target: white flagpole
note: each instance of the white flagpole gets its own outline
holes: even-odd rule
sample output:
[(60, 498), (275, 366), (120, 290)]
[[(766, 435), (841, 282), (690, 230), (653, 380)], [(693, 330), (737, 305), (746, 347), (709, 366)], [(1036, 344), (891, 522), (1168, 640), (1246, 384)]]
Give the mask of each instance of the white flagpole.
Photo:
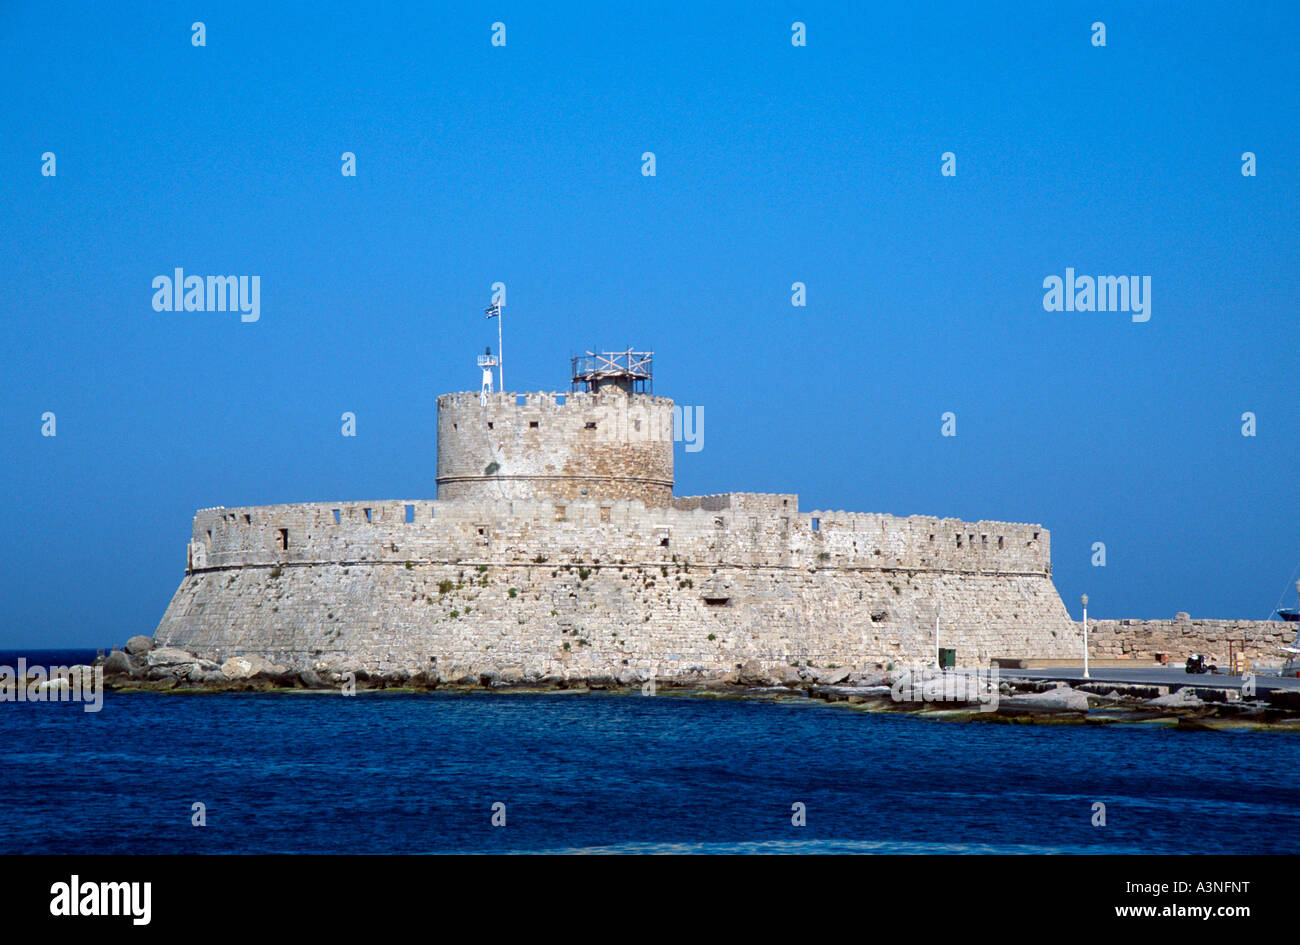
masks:
[(504, 393), (505, 389), (503, 374), (502, 322), (504, 305), (497, 305), (498, 331), (498, 357), (499, 379), (499, 390)]

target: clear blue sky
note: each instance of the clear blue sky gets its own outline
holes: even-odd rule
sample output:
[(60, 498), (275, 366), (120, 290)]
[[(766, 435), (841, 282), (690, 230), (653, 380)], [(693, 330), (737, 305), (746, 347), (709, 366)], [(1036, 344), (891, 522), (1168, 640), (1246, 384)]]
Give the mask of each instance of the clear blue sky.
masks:
[[(0, 5), (0, 310), (4, 533), (0, 546), (0, 646), (106, 645), (153, 630), (182, 575), (192, 513), (200, 506), (433, 496), (436, 394), (478, 386), (473, 358), (496, 334), (482, 315), (492, 281), (507, 282), (507, 381), (512, 389), (565, 389), (569, 354), (589, 346), (654, 348), (657, 392), (705, 409), (705, 449), (677, 455), (677, 492), (798, 491), (803, 507), (1039, 522), (1051, 530), (1056, 584), (1075, 617), (1084, 590), (1097, 617), (1265, 617), (1300, 559), (1297, 164), (1300, 159), (1300, 14), (1295, 3), (818, 4), (628, 5), (551, 3), (282, 5), (271, 3)], [(180, 266), (190, 273), (260, 275), (261, 321), (243, 325), (236, 314), (153, 312), (151, 280)], [(1140, 325), (1123, 313), (1044, 312), (1042, 280), (1069, 267), (1081, 274), (1150, 275), (1153, 317)], [(341, 412), (357, 413), (358, 437), (340, 436)], [(807, 23), (807, 48), (790, 45), (792, 21)], [(958, 177), (940, 176), (942, 152), (956, 152)], [(341, 176), (341, 152), (356, 152), (358, 177)], [(1259, 176), (1242, 177), (1242, 152), (1256, 152)], [(791, 307), (792, 282), (807, 283), (807, 307)], [(957, 414), (957, 437), (939, 436), (944, 411)], [(190, 45), (192, 21), (205, 21), (207, 47)], [(1107, 567), (1091, 567), (1092, 542), (1106, 542)], [(642, 152), (656, 152), (657, 177), (640, 175)], [(1258, 436), (1241, 436), (1242, 412), (1257, 414)], [(43, 412), (57, 414), (57, 437), (40, 436)], [(489, 45), (495, 20), (507, 24), (505, 48)], [(40, 175), (43, 152), (56, 153), (57, 177)], [(1106, 22), (1106, 48), (1090, 43), (1095, 20)]]

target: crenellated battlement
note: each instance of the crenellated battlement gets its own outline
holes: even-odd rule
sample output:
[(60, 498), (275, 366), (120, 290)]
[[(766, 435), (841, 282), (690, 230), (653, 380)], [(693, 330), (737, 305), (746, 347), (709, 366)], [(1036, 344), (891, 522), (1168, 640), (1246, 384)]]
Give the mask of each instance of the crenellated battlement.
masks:
[[(558, 392), (552, 391), (514, 392), (496, 392), (482, 393), (474, 391), (456, 392), (439, 395), (436, 400), (438, 408), (477, 407), (502, 408), (531, 407), (542, 407), (559, 409), (597, 407), (608, 401), (612, 391), (606, 390), (599, 393), (583, 391)], [(626, 396), (633, 400), (653, 404), (673, 404), (673, 399), (646, 393), (634, 393)]]
[(693, 508), (647, 506), (639, 500), (511, 501), (490, 506), (461, 501), (421, 500), (319, 503), (202, 510), (195, 517), (188, 561), (189, 571), (249, 565), (356, 562), (425, 562), (490, 561), (500, 564), (527, 564), (541, 552), (552, 559), (578, 564), (688, 561), (696, 565), (772, 568), (809, 567), (834, 569), (1028, 575), (1050, 575), (1050, 551), (1047, 532), (1038, 525), (836, 512), (797, 512), (797, 495), (735, 494), (695, 497), (706, 501)]
[(673, 485), (673, 402), (669, 399), (607, 387), (599, 393), (464, 393), (444, 395), (438, 399), (438, 495), (440, 500), (489, 502), (530, 498), (566, 500), (585, 498), (639, 499), (649, 505), (670, 505)]
[(958, 649), (958, 665), (986, 665), (993, 657), (1054, 657), (1078, 651), (1080, 639), (1051, 583), (1049, 533), (1035, 524), (800, 509), (797, 494), (726, 493), (673, 497), (673, 400), (649, 394), (650, 352), (629, 351), (575, 357), (572, 392), (495, 393), (485, 368), (484, 390), (438, 397), (437, 499), (322, 502), (200, 510), (194, 517), (185, 577), (158, 629), (157, 640), (214, 659), (250, 652), (287, 665), (436, 670), (454, 679), (479, 667), (518, 666), (523, 672), (568, 677), (729, 672), (748, 660), (788, 668), (792, 662), (865, 666), (934, 657), (934, 621), (944, 614), (943, 644)]
[(683, 510), (702, 509), (708, 511), (740, 510), (759, 511), (783, 511), (789, 513), (797, 512), (799, 497), (795, 494), (727, 493), (696, 496), (674, 497), (672, 507)]

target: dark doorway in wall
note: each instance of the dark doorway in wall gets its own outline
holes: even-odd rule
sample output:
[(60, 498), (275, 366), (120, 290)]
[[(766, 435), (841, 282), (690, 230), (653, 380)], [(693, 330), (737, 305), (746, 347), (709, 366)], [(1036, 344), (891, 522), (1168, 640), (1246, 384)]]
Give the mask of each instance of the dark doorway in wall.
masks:
[(279, 550), (286, 551), (289, 549), (289, 534), (287, 528), (281, 528), (277, 530), (277, 547)]

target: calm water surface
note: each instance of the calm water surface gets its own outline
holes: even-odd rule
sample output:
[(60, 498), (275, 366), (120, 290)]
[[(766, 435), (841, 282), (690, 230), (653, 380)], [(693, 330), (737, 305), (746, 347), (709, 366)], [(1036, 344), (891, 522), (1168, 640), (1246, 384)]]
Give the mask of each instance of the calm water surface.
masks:
[[(783, 703), (637, 695), (257, 694), (181, 695), (109, 693), (99, 714), (72, 704), (0, 704), (0, 852), (188, 852), (733, 851), (1290, 853), (1300, 820), (1300, 736), (1274, 733), (1188, 733), (1138, 725), (1105, 727), (966, 724), (862, 713), (813, 702)], [(207, 827), (191, 827), (191, 804), (207, 804)], [(1093, 801), (1106, 803), (1107, 827), (1091, 827)], [(807, 827), (791, 826), (791, 804), (806, 804)], [(491, 807), (505, 802), (507, 826), (491, 827)]]

